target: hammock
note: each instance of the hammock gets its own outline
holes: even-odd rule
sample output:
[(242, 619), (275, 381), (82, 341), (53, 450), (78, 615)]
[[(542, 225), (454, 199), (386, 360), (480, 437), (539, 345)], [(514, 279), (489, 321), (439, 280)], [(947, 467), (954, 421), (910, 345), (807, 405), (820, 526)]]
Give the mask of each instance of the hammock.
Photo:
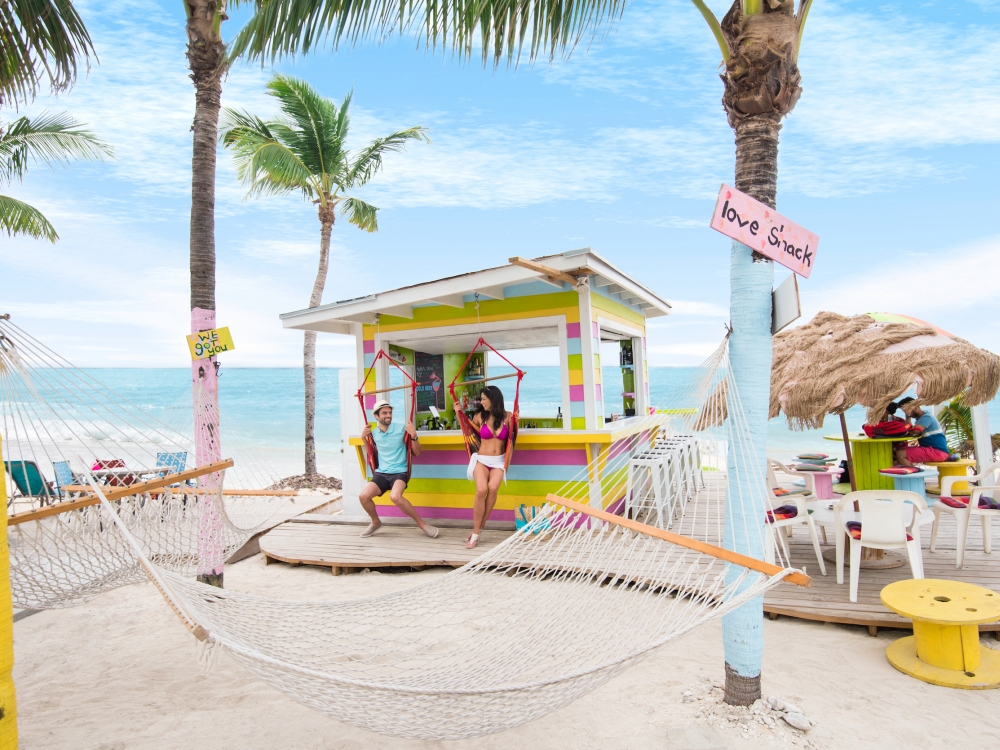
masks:
[[(8, 534), (14, 606), (35, 609), (77, 606), (110, 589), (146, 578), (132, 550), (84, 478), (94, 472), (102, 476), (104, 492), (114, 500), (120, 517), (158, 565), (185, 575), (197, 573), (200, 537), (212, 534), (212, 555), (221, 562), (239, 549), (294, 492), (267, 489), (278, 477), (258, 460), (245, 461), (236, 469), (232, 459), (186, 470), (187, 456), (196, 454), (195, 437), (178, 432), (127, 401), (41, 344), (7, 319), (0, 316), (0, 425), (3, 457), (12, 479), (30, 466), (40, 485), (13, 494), (8, 503)], [(191, 392), (183, 395), (186, 417), (191, 420)], [(223, 490), (225, 477), (236, 478)]]
[[(410, 389), (410, 407), (408, 417), (408, 422), (414, 422), (416, 412), (417, 392), (417, 382), (394, 360), (383, 350), (379, 350), (372, 363), (366, 371), (362, 383), (356, 394), (365, 423), (369, 423), (368, 414), (365, 404), (365, 397), (399, 390)], [(410, 383), (409, 385), (390, 387), (367, 391), (363, 390), (364, 386), (373, 375), (376, 364), (383, 356), (393, 366), (397, 368)], [(363, 437), (367, 463), (373, 475), (378, 470), (378, 458), (377, 447), (373, 438), (370, 434)], [(404, 432), (404, 444), (406, 448), (407, 460), (407, 474), (412, 473), (412, 453), (411, 449), (412, 439), (409, 434)]]
[[(514, 727), (554, 711), (606, 682), (650, 651), (713, 618), (732, 611), (783, 580), (807, 586), (810, 579), (780, 561), (776, 566), (719, 548), (722, 536), (737, 534), (763, 542), (768, 532), (764, 521), (765, 475), (752, 469), (753, 482), (727, 494), (725, 446), (744, 446), (749, 436), (723, 344), (692, 389), (672, 399), (670, 413), (635, 418), (636, 431), (583, 468), (543, 505), (524, 528), (465, 567), (404, 591), (352, 601), (299, 602), (270, 599), (208, 586), (191, 579), (184, 567), (189, 550), (185, 529), (195, 528), (205, 511), (196, 492), (182, 503), (185, 477), (177, 472), (123, 488), (97, 484), (94, 470), (82, 472), (88, 489), (75, 500), (32, 510), (55, 514), (30, 521), (41, 537), (51, 530), (59, 536), (59, 548), (23, 578), (54, 579), (46, 564), (87, 574), (62, 583), (58, 596), (86, 596), (125, 582), (128, 569), (95, 567), (92, 560), (126, 562), (149, 577), (184, 624), (208, 650), (224, 649), (251, 672), (294, 699), (341, 721), (392, 736), (441, 740), (481, 736)], [(628, 462), (664, 435), (690, 442), (692, 417), (708, 391), (728, 379), (728, 417), (716, 432), (697, 435), (718, 471), (707, 471), (671, 532), (664, 529), (665, 519), (649, 512), (640, 520), (626, 519), (592, 506), (592, 475), (604, 479), (607, 500), (624, 497), (623, 479)], [(12, 541), (12, 569), (27, 557)], [(727, 507), (753, 510), (740, 516), (727, 513)], [(730, 466), (745, 451), (729, 450)], [(68, 532), (82, 528), (79, 546)], [(222, 465), (191, 470), (218, 472)], [(636, 483), (633, 496), (649, 491)], [(134, 432), (131, 441), (149, 440)]]
[[(514, 400), (511, 411), (510, 431), (505, 452), (505, 471), (509, 469), (518, 432), (519, 418), (519, 401), (520, 385), (525, 373), (480, 337), (448, 387), (455, 407), (455, 411), (463, 434), (469, 458), (480, 450), (481, 440), (480, 434), (459, 404), (455, 391), (456, 387), (481, 385), (489, 381), (517, 377)], [(459, 377), (480, 347), (486, 347), (516, 371), (514, 373), (465, 382), (458, 382)]]

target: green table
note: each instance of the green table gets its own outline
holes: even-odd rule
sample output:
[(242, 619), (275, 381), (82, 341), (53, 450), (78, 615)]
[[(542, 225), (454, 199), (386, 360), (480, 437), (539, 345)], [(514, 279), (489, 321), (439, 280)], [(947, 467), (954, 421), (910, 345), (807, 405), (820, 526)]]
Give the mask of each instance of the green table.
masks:
[[(854, 477), (857, 490), (886, 489), (894, 489), (893, 477), (879, 474), (879, 470), (891, 467), (894, 463), (893, 443), (905, 443), (907, 439), (893, 438), (869, 438), (863, 433), (849, 433), (848, 438), (851, 444), (851, 448)], [(843, 444), (843, 437), (839, 435), (828, 435), (823, 438)]]

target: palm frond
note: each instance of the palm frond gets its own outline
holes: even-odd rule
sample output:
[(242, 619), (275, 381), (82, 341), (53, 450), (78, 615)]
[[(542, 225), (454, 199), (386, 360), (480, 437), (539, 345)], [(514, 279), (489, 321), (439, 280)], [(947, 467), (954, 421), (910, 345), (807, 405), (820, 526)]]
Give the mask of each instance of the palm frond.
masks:
[(227, 108), (220, 115), (220, 142), (233, 152), (238, 177), (248, 188), (247, 197), (263, 195), (279, 195), (298, 190), (307, 198), (314, 195), (314, 181), (312, 172), (287, 142), (291, 128), (280, 122), (266, 122), (251, 114)]
[(949, 446), (953, 451), (967, 441), (973, 441), (972, 415), (971, 408), (965, 404), (962, 395), (958, 395), (939, 411), (937, 417), (945, 433)]
[(346, 98), (339, 113), (333, 102), (323, 97), (305, 81), (287, 76), (277, 75), (268, 84), (268, 93), (278, 99), (281, 111), (289, 120), (288, 140), (286, 144), (314, 174), (336, 174), (342, 171), (345, 158), (344, 138), (340, 136), (342, 123), (346, 118), (346, 111), (350, 101), (350, 95)]
[(384, 154), (403, 150), (408, 140), (420, 140), (431, 143), (426, 131), (422, 126), (418, 126), (394, 133), (386, 137), (377, 139), (360, 152), (348, 169), (343, 186), (347, 189), (365, 184), (382, 168), (382, 158)]
[(53, 92), (67, 89), (76, 79), (79, 59), (89, 65), (89, 55), (97, 56), (88, 32), (71, 0), (6, 0), (0, 3), (0, 89), (0, 105), (6, 100), (26, 102), (34, 98), (45, 78)]
[(367, 232), (375, 232), (378, 230), (377, 219), (377, 208), (357, 198), (349, 197), (341, 201), (341, 215), (348, 220), (348, 222)]
[(345, 42), (352, 45), (363, 39), (382, 41), (396, 31), (416, 30), (422, 44), (429, 48), (450, 48), (460, 58), (470, 57), (475, 44), (480, 44), (484, 65), (492, 58), (495, 67), (505, 58), (509, 65), (517, 62), (524, 50), (532, 60), (543, 53), (553, 58), (558, 50), (569, 52), (588, 33), (595, 35), (607, 30), (619, 19), (627, 0), (430, 0), (257, 0), (255, 13), (230, 46), (232, 56), (275, 60), (281, 56), (303, 54), (328, 41), (334, 48)]
[(44, 113), (34, 118), (21, 117), (13, 121), (7, 129), (0, 134), (0, 182), (22, 179), (30, 161), (65, 164), (74, 159), (92, 159), (101, 160), (107, 157), (113, 157), (113, 148), (99, 140), (94, 134), (86, 130), (67, 113), (50, 114)]
[(9, 237), (24, 236), (56, 242), (58, 236), (53, 226), (39, 210), (26, 203), (0, 194), (0, 231), (5, 232)]

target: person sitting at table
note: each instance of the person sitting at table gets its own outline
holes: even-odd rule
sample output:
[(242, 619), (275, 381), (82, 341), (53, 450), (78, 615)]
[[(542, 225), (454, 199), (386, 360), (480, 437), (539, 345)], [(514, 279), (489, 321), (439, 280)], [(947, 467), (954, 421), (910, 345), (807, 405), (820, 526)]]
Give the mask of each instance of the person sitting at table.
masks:
[(931, 413), (924, 411), (920, 406), (906, 407), (916, 399), (908, 397), (898, 401), (898, 407), (902, 409), (907, 416), (907, 424), (912, 422), (924, 428), (917, 446), (908, 446), (904, 444), (895, 447), (896, 465), (910, 467), (915, 463), (938, 462), (947, 461), (950, 456), (944, 432), (938, 420)]

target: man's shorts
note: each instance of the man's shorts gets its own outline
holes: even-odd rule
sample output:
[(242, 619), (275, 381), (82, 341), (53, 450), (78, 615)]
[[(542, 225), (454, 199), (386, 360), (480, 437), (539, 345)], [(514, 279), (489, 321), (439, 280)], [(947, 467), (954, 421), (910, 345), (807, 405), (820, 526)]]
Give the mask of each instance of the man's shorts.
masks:
[(912, 463), (943, 462), (948, 461), (949, 453), (929, 447), (921, 446), (906, 446), (907, 459)]
[(390, 474), (386, 474), (378, 472), (374, 472), (372, 481), (377, 485), (380, 491), (380, 496), (391, 490), (397, 480), (400, 480), (407, 484), (410, 476), (406, 473)]

